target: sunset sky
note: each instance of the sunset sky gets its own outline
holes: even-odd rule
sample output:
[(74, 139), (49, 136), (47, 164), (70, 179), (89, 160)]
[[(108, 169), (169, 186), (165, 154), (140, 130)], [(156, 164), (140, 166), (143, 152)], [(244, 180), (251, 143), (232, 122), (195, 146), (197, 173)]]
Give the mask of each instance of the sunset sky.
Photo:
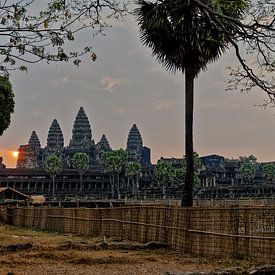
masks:
[[(63, 132), (66, 146), (71, 138), (72, 125), (78, 110), (82, 105), (88, 117), (92, 128), (93, 138), (97, 143), (102, 134), (106, 135), (113, 149), (125, 148), (128, 132), (132, 125), (136, 123), (142, 135), (144, 145), (150, 147), (152, 151), (152, 161), (154, 162), (162, 156), (169, 157), (180, 157), (184, 155), (184, 77), (179, 72), (175, 75), (167, 72), (152, 58), (150, 50), (141, 45), (136, 24), (132, 18), (128, 18), (125, 22), (115, 23), (113, 27), (106, 32), (106, 36), (98, 36), (94, 38), (86, 33), (78, 37), (78, 41), (92, 41), (93, 48), (99, 58), (94, 62), (87, 56), (79, 68), (69, 64), (56, 64), (48, 65), (44, 63), (29, 66), (27, 74), (20, 72), (13, 73), (11, 77), (16, 101), (16, 107), (10, 128), (0, 138), (0, 154), (7, 166), (14, 167), (16, 158), (12, 156), (12, 152), (17, 150), (20, 144), (27, 144), (32, 130), (36, 130), (43, 148), (45, 146), (49, 127), (54, 117), (58, 120)], [(261, 161), (275, 160), (275, 148), (274, 144), (275, 132), (275, 109), (271, 108), (264, 109), (254, 106), (263, 103), (264, 96), (262, 92), (247, 93), (243, 94), (238, 91), (225, 91), (228, 73), (226, 66), (237, 64), (233, 54), (230, 52), (214, 64), (210, 65), (208, 71), (201, 73), (196, 81), (195, 88), (194, 139), (195, 150), (201, 155), (218, 154), (230, 158), (253, 154)]]

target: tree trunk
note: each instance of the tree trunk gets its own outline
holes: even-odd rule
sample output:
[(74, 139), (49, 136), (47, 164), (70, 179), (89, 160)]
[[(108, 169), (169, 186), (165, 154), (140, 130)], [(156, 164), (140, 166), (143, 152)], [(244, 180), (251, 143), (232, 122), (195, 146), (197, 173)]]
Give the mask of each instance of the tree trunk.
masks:
[(136, 188), (138, 192), (140, 188), (139, 183), (139, 175), (136, 175)]
[(80, 173), (80, 192), (81, 196), (83, 192), (82, 179), (82, 173)]
[(55, 193), (55, 176), (53, 176), (52, 179), (53, 186), (52, 190), (52, 194), (54, 197)]
[(112, 195), (112, 199), (114, 199), (114, 192), (115, 178), (114, 174), (112, 174), (111, 190)]
[(133, 179), (131, 176), (131, 184), (132, 190), (132, 194), (135, 195), (135, 184)]
[(193, 203), (193, 192), (194, 170), (193, 147), (193, 113), (194, 91), (194, 75), (189, 68), (186, 68), (185, 73), (185, 153), (187, 168), (185, 178), (185, 182), (184, 187), (181, 204), (184, 207), (192, 207)]
[(117, 199), (120, 199), (120, 177), (118, 172), (117, 179)]

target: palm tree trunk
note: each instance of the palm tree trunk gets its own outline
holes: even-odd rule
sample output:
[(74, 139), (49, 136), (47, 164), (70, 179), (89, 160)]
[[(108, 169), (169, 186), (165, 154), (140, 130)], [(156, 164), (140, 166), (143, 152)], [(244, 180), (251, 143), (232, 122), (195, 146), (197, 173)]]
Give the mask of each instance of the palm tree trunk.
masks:
[(117, 179), (117, 199), (120, 199), (120, 177), (118, 172)]
[(131, 182), (132, 194), (135, 195), (135, 187), (133, 178), (131, 176)]
[(82, 173), (80, 173), (80, 192), (81, 196), (83, 192), (82, 179)]
[(185, 71), (185, 151), (187, 168), (185, 178), (185, 183), (182, 198), (181, 205), (185, 207), (192, 207), (193, 203), (193, 185), (194, 171), (193, 148), (193, 114), (194, 92), (194, 75), (188, 67), (187, 67)]
[(53, 186), (52, 190), (52, 194), (54, 197), (55, 193), (55, 176), (53, 176), (52, 179)]
[(115, 178), (114, 174), (112, 174), (112, 180), (111, 187), (112, 199), (114, 199), (114, 192)]
[(140, 187), (139, 184), (139, 175), (136, 175), (136, 187), (139, 192)]

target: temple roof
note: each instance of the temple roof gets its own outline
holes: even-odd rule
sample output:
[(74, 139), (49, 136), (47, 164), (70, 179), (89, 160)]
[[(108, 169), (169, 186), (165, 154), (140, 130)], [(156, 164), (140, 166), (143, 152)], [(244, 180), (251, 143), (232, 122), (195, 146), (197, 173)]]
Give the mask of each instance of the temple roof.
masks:
[(30, 147), (36, 148), (40, 148), (41, 146), (40, 141), (35, 131), (33, 131), (30, 138), (28, 143)]
[(54, 119), (49, 129), (47, 141), (47, 147), (52, 148), (59, 148), (64, 147), (64, 140), (62, 131), (59, 125), (59, 124), (56, 119)]
[(84, 145), (90, 145), (92, 141), (92, 134), (90, 124), (88, 119), (82, 106), (80, 108), (74, 122), (73, 127), (72, 134), (72, 138), (69, 145), (70, 147)]

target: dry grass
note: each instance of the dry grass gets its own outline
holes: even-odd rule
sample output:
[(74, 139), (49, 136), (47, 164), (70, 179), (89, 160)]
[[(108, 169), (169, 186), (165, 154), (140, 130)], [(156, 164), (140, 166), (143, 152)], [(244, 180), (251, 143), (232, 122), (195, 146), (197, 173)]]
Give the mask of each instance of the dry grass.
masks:
[[(167, 272), (194, 271), (208, 271), (224, 267), (241, 266), (247, 268), (252, 264), (248, 262), (234, 262), (231, 260), (226, 260), (220, 261), (212, 259), (192, 258), (185, 255), (162, 249), (158, 250), (105, 250), (96, 245), (103, 240), (98, 238), (92, 238), (69, 235), (63, 235), (52, 232), (38, 231), (27, 229), (17, 228), (4, 225), (0, 225), (0, 274), (30, 274), (34, 275), (55, 274), (96, 274), (113, 275), (120, 274), (136, 274), (140, 275), (145, 274), (163, 274)], [(13, 251), (6, 250), (12, 245)]]

